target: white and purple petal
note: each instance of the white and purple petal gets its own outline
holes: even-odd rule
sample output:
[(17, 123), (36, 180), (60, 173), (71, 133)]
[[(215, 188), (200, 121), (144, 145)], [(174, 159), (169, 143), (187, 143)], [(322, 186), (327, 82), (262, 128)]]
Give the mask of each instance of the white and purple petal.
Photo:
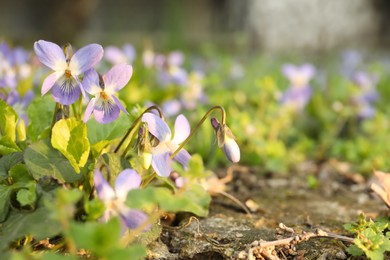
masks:
[(174, 160), (178, 162), (186, 169), (188, 166), (188, 161), (190, 160), (191, 156), (185, 149), (182, 149), (175, 155)]
[(115, 199), (115, 193), (114, 191), (109, 184), (104, 178), (100, 171), (98, 170), (97, 169), (94, 173), (94, 184), (96, 192), (100, 200), (101, 199), (103, 201), (107, 201)]
[(138, 210), (128, 210), (124, 213), (123, 213), (120, 215), (127, 228), (131, 229), (135, 229), (145, 222), (148, 218), (148, 215), (142, 211)]
[(115, 120), (119, 117), (120, 111), (119, 107), (113, 102), (102, 101), (97, 100), (95, 103), (94, 109), (93, 113), (96, 121), (102, 124), (106, 124), (111, 122)]
[(119, 107), (119, 109), (123, 111), (124, 113), (129, 114), (120, 101), (115, 95), (113, 95), (110, 97), (114, 100), (115, 104)]
[(104, 76), (103, 74), (103, 80), (105, 85), (105, 89), (112, 94), (118, 91), (124, 87), (129, 81), (132, 75), (133, 70), (131, 65), (123, 64), (118, 64), (120, 65), (116, 65), (109, 70)]
[(75, 103), (80, 96), (81, 92), (81, 87), (80, 89), (79, 85), (75, 79), (63, 77), (57, 81), (54, 85), (51, 90), (52, 95), (56, 102), (57, 102), (63, 105), (69, 105)]
[(191, 130), (190, 127), (189, 123), (187, 119), (184, 115), (181, 114), (176, 118), (175, 123), (175, 129), (173, 141), (174, 143), (179, 144), (183, 142), (189, 135)]
[(157, 154), (153, 154), (152, 159), (152, 166), (156, 173), (158, 175), (162, 177), (168, 177), (172, 171), (171, 161), (169, 153), (167, 152), (168, 153)]
[(78, 50), (72, 57), (69, 63), (69, 68), (74, 76), (77, 76), (85, 72), (91, 68), (95, 65), (101, 60), (103, 56), (103, 51), (104, 53), (102, 46), (98, 44), (90, 44)]
[(57, 71), (59, 72), (55, 72), (46, 77), (42, 85), (41, 91), (41, 95), (45, 95), (55, 84), (64, 74), (64, 72), (62, 71)]
[(92, 98), (88, 104), (85, 111), (83, 121), (86, 122), (88, 121), (94, 109), (96, 98)]
[(226, 138), (225, 141), (223, 148), (223, 150), (226, 156), (231, 162), (235, 163), (239, 162), (240, 158), (240, 149), (238, 145), (233, 138)]
[(99, 78), (98, 74), (95, 69), (90, 69), (84, 73), (83, 82), (82, 80), (82, 85), (85, 91), (92, 95), (94, 95), (98, 94), (102, 90), (99, 85)]
[(171, 139), (171, 132), (167, 124), (158, 116), (154, 114), (150, 113), (145, 113), (142, 117), (142, 122), (146, 122), (148, 125), (149, 132), (154, 136), (160, 141), (167, 141)]
[(64, 53), (63, 51), (57, 44), (50, 42), (42, 40), (41, 40), (34, 42), (34, 50), (37, 56), (41, 63), (42, 63), (48, 67), (56, 71), (63, 70), (65, 70), (67, 66)]
[(131, 169), (125, 169), (118, 175), (115, 181), (115, 192), (119, 200), (124, 201), (126, 200), (127, 194), (129, 190), (139, 188), (142, 181), (141, 177), (135, 170)]

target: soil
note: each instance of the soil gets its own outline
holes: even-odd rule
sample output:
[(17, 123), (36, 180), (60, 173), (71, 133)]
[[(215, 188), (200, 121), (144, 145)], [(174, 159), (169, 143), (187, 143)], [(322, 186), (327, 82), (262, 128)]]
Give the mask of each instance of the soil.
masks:
[[(345, 250), (349, 243), (339, 239), (319, 237), (317, 232), (326, 232), (337, 235), (350, 236), (343, 228), (343, 224), (354, 221), (360, 213), (364, 212), (366, 216), (374, 218), (382, 214), (386, 214), (388, 210), (384, 203), (368, 188), (373, 180), (364, 178), (359, 174), (350, 173), (348, 165), (335, 161), (331, 161), (320, 165), (310, 162), (298, 166), (293, 173), (286, 175), (261, 173), (260, 169), (237, 166), (231, 169), (216, 171), (217, 175), (222, 178), (229, 171), (233, 172), (233, 178), (227, 185), (225, 192), (249, 206), (251, 214), (247, 213), (242, 207), (225, 196), (221, 195), (214, 196), (211, 204), (209, 217), (201, 219), (185, 214), (177, 215), (171, 225), (163, 225), (163, 232), (158, 240), (149, 245), (149, 259), (332, 259), (365, 259), (364, 257), (352, 258), (347, 254)], [(268, 241), (283, 241), (284, 238), (295, 238), (295, 242), (260, 249), (259, 245)], [(307, 234), (314, 234), (314, 238), (307, 239)]]

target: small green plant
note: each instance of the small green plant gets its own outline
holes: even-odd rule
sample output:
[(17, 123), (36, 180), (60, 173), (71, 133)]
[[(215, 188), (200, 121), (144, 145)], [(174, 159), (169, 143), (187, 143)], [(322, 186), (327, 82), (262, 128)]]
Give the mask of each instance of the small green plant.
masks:
[(361, 256), (364, 254), (371, 259), (376, 260), (384, 259), (384, 254), (386, 251), (390, 251), (390, 233), (388, 227), (390, 222), (390, 218), (381, 218), (377, 220), (367, 219), (364, 214), (360, 214), (356, 222), (349, 223), (344, 225), (344, 228), (355, 236), (354, 244), (347, 248), (347, 252), (353, 256)]

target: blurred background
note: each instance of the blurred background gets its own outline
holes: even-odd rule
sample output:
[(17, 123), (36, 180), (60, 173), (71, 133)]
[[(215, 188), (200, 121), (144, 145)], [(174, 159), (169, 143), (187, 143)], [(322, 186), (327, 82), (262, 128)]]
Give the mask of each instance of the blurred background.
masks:
[(119, 0), (113, 1), (89, 0), (0, 0), (0, 37), (5, 37), (20, 45), (29, 45), (37, 39), (44, 39), (60, 43), (70, 42), (74, 43), (99, 42), (103, 44), (116, 44), (126, 42), (141, 44), (149, 40), (156, 46), (174, 48), (186, 46), (194, 48), (205, 43), (215, 43), (227, 48), (244, 48), (288, 52), (292, 50), (319, 51), (326, 51), (348, 47), (361, 48), (381, 47), (386, 48), (390, 38), (389, 22), (390, 12), (390, 3), (385, 0), (330, 0), (326, 1), (316, 0), (243, 0), (239, 1), (229, 0)]

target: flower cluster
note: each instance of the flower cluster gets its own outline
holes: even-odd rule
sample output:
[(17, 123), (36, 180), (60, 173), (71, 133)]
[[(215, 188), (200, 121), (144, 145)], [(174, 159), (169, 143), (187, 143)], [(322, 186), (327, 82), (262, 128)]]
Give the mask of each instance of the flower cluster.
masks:
[(54, 71), (44, 80), (41, 91), (42, 95), (46, 94), (50, 90), (55, 101), (63, 105), (70, 105), (74, 103), (79, 99), (81, 94), (88, 100), (86, 92), (94, 96), (89, 103), (85, 112), (84, 121), (87, 121), (93, 112), (96, 121), (103, 124), (109, 123), (118, 118), (120, 111), (127, 112), (115, 94), (128, 83), (132, 74), (132, 69), (131, 65), (121, 64), (116, 65), (100, 79), (98, 74), (93, 68), (102, 58), (104, 52), (102, 46), (95, 44), (90, 44), (80, 49), (73, 54), (71, 45), (66, 46), (64, 51), (56, 44), (48, 41), (40, 40), (34, 43), (34, 49), (39, 61)]

